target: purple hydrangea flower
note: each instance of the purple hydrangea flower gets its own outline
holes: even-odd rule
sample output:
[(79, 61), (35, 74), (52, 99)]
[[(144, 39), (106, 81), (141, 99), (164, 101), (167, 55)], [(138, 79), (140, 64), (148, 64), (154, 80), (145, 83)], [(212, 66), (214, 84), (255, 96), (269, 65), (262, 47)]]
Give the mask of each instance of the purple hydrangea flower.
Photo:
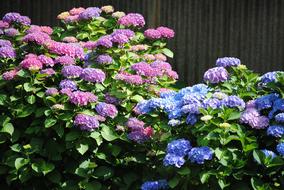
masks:
[(209, 82), (213, 84), (219, 83), (228, 80), (229, 76), (228, 72), (227, 71), (224, 67), (214, 67), (216, 68), (212, 68), (206, 71), (204, 75), (204, 80)]
[(159, 68), (161, 70), (172, 70), (172, 69), (171, 65), (167, 62), (162, 61), (158, 60), (155, 61), (150, 64), (151, 66), (151, 67), (155, 68)]
[(197, 118), (196, 114), (189, 114), (186, 119), (186, 122), (187, 124), (192, 126), (193, 125), (197, 122)]
[(165, 190), (169, 188), (168, 184), (166, 180), (159, 180), (157, 181), (147, 181), (142, 184), (141, 189), (142, 190)]
[(60, 89), (69, 89), (73, 91), (73, 90), (77, 90), (77, 86), (75, 82), (71, 80), (65, 79), (61, 81), (59, 85)]
[(221, 100), (220, 100), (216, 98), (211, 98), (204, 100), (203, 104), (204, 102), (204, 108), (205, 106), (208, 110), (208, 108), (217, 109), (221, 107)]
[(55, 88), (48, 88), (45, 92), (45, 94), (49, 96), (53, 96), (59, 94), (58, 90)]
[(268, 135), (280, 138), (284, 135), (284, 126), (278, 125), (271, 125), (273, 126), (269, 126), (267, 130), (267, 135)]
[(275, 121), (280, 123), (284, 123), (284, 113), (280, 113), (275, 116)]
[(103, 55), (99, 55), (96, 59), (96, 61), (100, 64), (111, 64), (113, 61), (112, 57), (106, 54), (101, 54)]
[(118, 19), (118, 24), (126, 26), (128, 26), (143, 27), (145, 25), (145, 21), (143, 16), (141, 14), (135, 13), (130, 13)]
[(124, 81), (124, 82), (135, 85), (139, 85), (143, 84), (143, 80), (141, 76), (137, 75), (133, 75), (126, 73), (120, 73), (118, 74), (114, 77), (118, 80)]
[(224, 57), (222, 58), (218, 58), (216, 61), (216, 66), (221, 67), (228, 67), (237, 66), (241, 64), (241, 63), (240, 59), (232, 57)]
[(74, 120), (74, 125), (78, 127), (82, 130), (92, 131), (97, 128), (99, 127), (99, 123), (95, 116), (92, 116), (84, 114), (80, 114), (76, 115), (76, 116)]
[(161, 26), (162, 27), (159, 27), (155, 30), (157, 30), (162, 34), (160, 35), (164, 38), (173, 38), (175, 34), (175, 32), (171, 29), (170, 28)]
[(14, 69), (14, 70), (4, 72), (2, 75), (3, 80), (11, 80), (15, 78), (18, 72), (18, 71)]
[(138, 62), (140, 63), (136, 63), (131, 66), (131, 69), (135, 71), (136, 71), (137, 74), (149, 77), (152, 77), (161, 76), (162, 74), (161, 70), (160, 70), (156, 68), (152, 68), (148, 63), (144, 62)]
[(90, 92), (74, 91), (76, 92), (72, 92), (69, 96), (69, 98), (70, 102), (78, 106), (84, 106), (88, 105), (88, 103), (96, 102), (97, 101), (97, 97), (92, 93)]
[(165, 158), (163, 160), (163, 165), (166, 166), (174, 166), (178, 168), (180, 168), (183, 164), (184, 166), (185, 161), (184, 157), (175, 155), (176, 154), (166, 154)]
[(9, 29), (5, 29), (4, 32), (6, 36), (13, 37), (19, 34), (19, 31), (17, 29), (13, 28), (7, 28)]
[(28, 43), (29, 42), (33, 42), (39, 45), (44, 45), (47, 41), (51, 40), (50, 36), (47, 34), (43, 32), (33, 32), (35, 33), (30, 33), (26, 35), (22, 38), (23, 41)]
[(75, 63), (75, 59), (69, 56), (62, 56), (55, 58), (54, 62), (57, 63), (61, 64), (62, 65), (74, 65)]
[(1, 47), (5, 46), (12, 47), (12, 43), (8, 40), (0, 39), (0, 47)]
[(111, 48), (113, 46), (112, 41), (112, 37), (108, 35), (104, 36), (103, 36), (99, 38), (96, 42), (95, 46), (96, 44), (96, 48), (97, 47), (101, 46), (107, 48)]
[(0, 20), (0, 29), (9, 28), (9, 23), (2, 20)]
[(109, 104), (112, 104), (117, 105), (119, 103), (119, 99), (115, 98), (117, 97), (112, 96), (108, 93), (106, 93), (104, 99), (105, 97), (105, 102)]
[(54, 67), (52, 66), (54, 66), (54, 62), (52, 58), (44, 55), (40, 55), (37, 57), (39, 61), (40, 61), (46, 66)]
[(280, 143), (279, 143), (276, 148), (278, 152), (281, 156), (284, 156), (284, 142)]
[(68, 66), (64, 66), (62, 70), (61, 69), (61, 73), (64, 77), (71, 78), (76, 78), (80, 76), (83, 70), (80, 66), (70, 65)]
[(3, 18), (3, 21), (8, 23), (12, 23), (14, 22), (19, 23), (23, 25), (30, 25), (31, 21), (27, 16), (22, 16), (18, 13), (12, 12), (5, 14)]
[(148, 29), (144, 32), (144, 36), (147, 38), (152, 40), (159, 39), (161, 38), (161, 34), (159, 30), (153, 29)]
[(174, 140), (170, 142), (167, 146), (167, 153), (169, 154), (173, 154), (177, 156), (184, 156), (189, 152), (192, 147), (189, 141), (184, 139), (177, 139), (179, 140)]
[(117, 43), (120, 45), (122, 45), (126, 43), (128, 43), (129, 39), (126, 35), (122, 34), (114, 34), (116, 35), (112, 35), (112, 40), (111, 38), (112, 42)]
[(101, 9), (100, 9), (96, 7), (89, 7), (79, 14), (79, 19), (82, 20), (87, 20), (97, 17), (99, 17), (101, 13)]
[(132, 117), (131, 119), (130, 117), (126, 123), (126, 126), (132, 130), (138, 130), (143, 129), (145, 124), (144, 122), (139, 120), (136, 118)]
[(191, 161), (191, 162), (199, 164), (204, 164), (204, 161), (207, 160), (211, 160), (213, 156), (213, 152), (212, 151), (209, 147), (205, 146), (201, 147), (198, 147), (192, 148), (188, 154), (188, 156)]
[(1, 47), (0, 48), (0, 58), (14, 58), (16, 57), (16, 53), (14, 49), (11, 47), (7, 46), (3, 46)]
[(107, 104), (107, 103), (102, 102), (98, 104), (97, 103), (95, 110), (96, 108), (97, 113), (102, 116), (104, 117), (108, 117), (115, 118), (117, 116), (118, 112), (117, 107), (116, 109), (115, 105), (111, 104)]
[(132, 38), (135, 34), (132, 30), (128, 29), (117, 29), (110, 35), (113, 36), (118, 34), (122, 34), (128, 37), (128, 38)]
[(269, 118), (265, 116), (258, 116), (260, 117), (256, 117), (251, 120), (250, 120), (248, 124), (253, 128), (259, 129), (263, 129), (267, 127), (268, 125), (269, 127)]
[(105, 80), (106, 76), (104, 72), (100, 69), (90, 68), (84, 68), (80, 76), (83, 80), (96, 83), (101, 83)]

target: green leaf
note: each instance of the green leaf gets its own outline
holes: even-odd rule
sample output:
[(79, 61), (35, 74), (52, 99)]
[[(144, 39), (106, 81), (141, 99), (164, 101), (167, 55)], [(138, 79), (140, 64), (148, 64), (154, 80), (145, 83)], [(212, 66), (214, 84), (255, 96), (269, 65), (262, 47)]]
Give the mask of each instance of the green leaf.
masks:
[(163, 48), (162, 51), (165, 55), (171, 58), (173, 58), (174, 54), (173, 53), (170, 49), (166, 48)]
[(7, 99), (7, 95), (3, 94), (0, 94), (0, 105), (4, 105)]
[(112, 177), (113, 173), (113, 170), (110, 168), (105, 166), (102, 166), (98, 167), (96, 170), (95, 168), (94, 175), (97, 177), (104, 177), (102, 178), (107, 179), (111, 177)]
[(230, 113), (230, 114), (228, 118), (228, 120), (236, 120), (240, 118), (241, 114), (241, 112), (234, 112)]
[(24, 106), (21, 108), (16, 110), (17, 112), (17, 117), (22, 118), (26, 117), (30, 115), (34, 112), (35, 108), (35, 107), (30, 105), (28, 106)]
[(191, 173), (191, 170), (187, 167), (183, 167), (176, 172), (179, 173), (181, 175), (187, 175)]
[(68, 133), (67, 132), (65, 139), (67, 141), (72, 141), (77, 139), (78, 137), (79, 139), (80, 133), (77, 131), (72, 131)]
[(169, 180), (168, 184), (171, 188), (175, 188), (178, 184), (180, 180), (176, 175), (175, 177)]
[(100, 146), (101, 145), (103, 141), (100, 133), (95, 131), (93, 131), (90, 135), (91, 138), (95, 139), (98, 146)]
[(139, 102), (145, 99), (140, 95), (133, 95), (135, 96), (131, 97), (131, 101), (132, 100), (136, 102)]
[(78, 34), (77, 34), (76, 38), (82, 40), (89, 37), (89, 34), (86, 32), (82, 32)]
[(30, 92), (34, 90), (34, 86), (33, 88), (32, 84), (28, 83), (24, 83), (23, 87), (24, 85), (24, 89), (26, 92)]
[(48, 128), (56, 124), (57, 122), (57, 120), (52, 118), (49, 118), (45, 120), (44, 124), (45, 128)]
[(92, 181), (94, 182), (89, 182), (85, 184), (85, 190), (100, 190), (102, 187), (101, 183), (97, 181)]
[(87, 144), (78, 144), (76, 147), (77, 151), (82, 155), (84, 155), (87, 151), (89, 149), (89, 145)]
[(34, 104), (36, 101), (36, 97), (33, 95), (31, 95), (27, 97), (27, 102), (30, 104)]
[(102, 126), (101, 134), (104, 139), (108, 141), (113, 141), (118, 138), (118, 136), (110, 127), (103, 124), (102, 123), (103, 128)]
[(4, 124), (4, 125), (1, 131), (2, 132), (4, 132), (10, 134), (12, 137), (12, 135), (14, 132), (14, 128), (12, 124), (13, 123), (8, 123)]
[(43, 173), (43, 175), (45, 175), (54, 170), (55, 166), (51, 163), (47, 163), (47, 162), (43, 160), (39, 160), (38, 162), (32, 164), (32, 168), (35, 172), (39, 173)]
[(18, 170), (22, 167), (26, 165), (26, 163), (27, 165), (29, 161), (27, 160), (29, 159), (21, 158), (17, 158), (15, 161), (15, 168)]

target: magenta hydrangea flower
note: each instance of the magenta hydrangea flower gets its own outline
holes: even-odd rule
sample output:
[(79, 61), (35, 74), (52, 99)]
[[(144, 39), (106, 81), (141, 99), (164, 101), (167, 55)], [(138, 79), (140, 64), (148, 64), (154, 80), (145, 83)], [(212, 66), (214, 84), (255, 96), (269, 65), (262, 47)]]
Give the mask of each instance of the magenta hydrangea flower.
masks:
[(17, 29), (13, 28), (7, 28), (9, 29), (5, 29), (4, 32), (6, 36), (13, 37), (19, 35), (19, 31)]
[(84, 114), (77, 114), (74, 120), (74, 125), (80, 128), (81, 130), (92, 131), (97, 128), (99, 127), (99, 122), (95, 116), (92, 116)]
[(62, 55), (69, 56), (73, 58), (78, 58), (82, 60), (84, 59), (85, 55), (83, 48), (79, 45), (77, 43), (77, 45), (70, 43), (56, 42), (51, 40), (46, 43), (45, 44), (48, 49), (51, 53), (54, 53), (58, 55)]
[(29, 33), (40, 32), (47, 33), (45, 34), (51, 35), (53, 33), (53, 29), (51, 27), (47, 26), (41, 26), (35, 25), (31, 25), (31, 27), (27, 30), (26, 31), (27, 35)]
[(99, 38), (96, 42), (96, 47), (100, 47), (101, 46), (107, 48), (111, 48), (113, 44), (112, 43), (112, 37), (109, 35), (105, 35), (107, 36), (103, 36)]
[(163, 74), (160, 69), (151, 67), (151, 65), (145, 62), (138, 62), (140, 63), (136, 63), (131, 66), (131, 69), (135, 71), (136, 71), (137, 74), (149, 77), (163, 76), (161, 75)]
[(175, 32), (171, 29), (167, 27), (165, 27), (161, 26), (163, 27), (159, 27), (155, 30), (157, 30), (162, 34), (160, 35), (164, 38), (173, 38), (175, 34)]
[(97, 97), (92, 93), (90, 92), (74, 91), (76, 92), (72, 92), (72, 93), (69, 97), (70, 102), (78, 106), (84, 106), (88, 105), (88, 103), (96, 102), (97, 101)]
[(95, 110), (96, 108), (97, 113), (102, 116), (104, 117), (108, 117), (115, 118), (117, 116), (118, 112), (118, 111), (115, 105), (111, 104), (107, 104), (107, 103), (102, 102), (98, 104), (97, 103)]
[(4, 72), (2, 75), (2, 78), (5, 80), (11, 80), (15, 78), (18, 72), (18, 71), (14, 69), (14, 70)]
[(143, 84), (144, 83), (142, 77), (139, 75), (134, 75), (127, 73), (123, 72), (118, 74), (114, 77), (118, 80), (120, 80), (130, 84), (139, 85)]
[(40, 55), (37, 57), (39, 61), (40, 60), (43, 64), (43, 65), (53, 67), (54, 66), (54, 62), (52, 58), (44, 55)]
[(100, 64), (111, 64), (113, 61), (112, 57), (106, 54), (101, 54), (103, 55), (99, 55), (96, 59), (96, 61)]
[(66, 79), (65, 79), (61, 81), (59, 85), (60, 89), (69, 89), (73, 91), (73, 90), (77, 90), (77, 85), (74, 81)]
[(204, 80), (214, 84), (226, 81), (227, 79), (228, 81), (229, 75), (227, 71), (224, 67), (215, 67), (213, 68), (212, 68), (206, 71), (204, 75)]
[(106, 76), (104, 72), (100, 69), (90, 68), (85, 68), (82, 72), (80, 76), (83, 80), (96, 83), (101, 83), (105, 80)]
[(45, 94), (49, 96), (53, 96), (59, 94), (58, 90), (55, 88), (48, 88), (45, 92)]
[(39, 61), (37, 57), (33, 57), (29, 56), (31, 57), (26, 57), (20, 64), (21, 67), (25, 69), (32, 70), (36, 70), (34, 71), (42, 69), (43, 65), (41, 61)]
[(97, 17), (99, 17), (101, 12), (101, 9), (100, 9), (96, 7), (90, 7), (86, 9), (79, 14), (79, 19), (82, 20), (87, 20)]
[(153, 29), (148, 29), (144, 32), (144, 36), (149, 39), (153, 40), (158, 39), (160, 39), (162, 35), (161, 34), (159, 30)]
[(12, 47), (8, 46), (3, 46), (1, 47), (0, 48), (0, 58), (14, 58), (16, 57), (16, 53), (14, 49)]
[(61, 73), (64, 77), (71, 78), (76, 78), (80, 76), (83, 70), (80, 66), (70, 65), (68, 66), (64, 66), (62, 70), (61, 69)]
[(60, 92), (60, 93), (68, 96), (69, 98), (71, 96), (72, 92), (73, 91), (69, 88), (63, 88), (65, 89), (61, 89)]
[(49, 76), (54, 75), (56, 72), (51, 68), (46, 68), (48, 69), (44, 69), (40, 71), (41, 74), (45, 74)]
[(75, 63), (75, 59), (71, 57), (66, 55), (67, 56), (60, 56), (56, 58), (55, 58), (54, 62), (57, 63), (61, 64), (62, 65), (74, 65)]
[(51, 40), (50, 36), (47, 34), (43, 32), (39, 32), (35, 31), (37, 32), (29, 33), (22, 38), (23, 41), (28, 43), (29, 42), (33, 42), (39, 45), (42, 45), (46, 43), (46, 41), (47, 41)]
[(145, 25), (145, 21), (143, 16), (141, 14), (135, 13), (130, 13), (118, 19), (118, 24), (126, 26), (130, 27), (128, 26), (143, 27)]
[(78, 15), (84, 11), (85, 11), (85, 8), (79, 7), (77, 8), (73, 8), (70, 10), (69, 11), (70, 15)]
[(177, 80), (178, 78), (179, 77), (177, 72), (172, 70), (166, 70), (165, 73), (168, 77), (174, 80)]
[(0, 20), (0, 29), (9, 28), (9, 23), (2, 20)]
[[(97, 42), (93, 41), (88, 41), (84, 43), (83, 46), (85, 48), (89, 50), (91, 50), (95, 48), (96, 48), (97, 44)], [(112, 43), (110, 40), (111, 45), (112, 47)]]

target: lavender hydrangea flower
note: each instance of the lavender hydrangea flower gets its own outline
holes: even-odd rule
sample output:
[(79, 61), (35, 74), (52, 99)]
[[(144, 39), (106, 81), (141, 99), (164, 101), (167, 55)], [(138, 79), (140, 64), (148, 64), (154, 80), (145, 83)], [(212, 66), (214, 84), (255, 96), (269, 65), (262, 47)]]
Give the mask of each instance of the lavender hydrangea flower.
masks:
[(64, 66), (62, 70), (61, 69), (61, 73), (64, 77), (71, 78), (76, 78), (80, 76), (83, 70), (80, 66), (70, 65), (68, 66)]
[(69, 56), (60, 56), (56, 58), (55, 58), (54, 62), (57, 63), (61, 64), (62, 65), (74, 65), (75, 63), (75, 62), (74, 58), (73, 58)]
[(284, 156), (284, 142), (280, 143), (279, 143), (276, 148), (278, 152), (281, 156)]
[(249, 124), (251, 120), (253, 120), (255, 118), (260, 116), (260, 114), (257, 109), (253, 108), (249, 108), (247, 109), (241, 114), (240, 121), (242, 123)]
[(173, 127), (176, 126), (180, 125), (181, 123), (181, 121), (176, 119), (171, 119), (170, 121), (169, 119), (168, 125)]
[(96, 83), (101, 83), (105, 80), (106, 76), (104, 72), (100, 69), (90, 68), (84, 68), (80, 76), (83, 80)]
[(143, 84), (143, 80), (141, 76), (137, 75), (133, 75), (126, 73), (120, 73), (118, 74), (114, 77), (118, 80), (124, 81), (124, 82), (135, 85), (139, 85)]
[(128, 37), (129, 39), (135, 36), (135, 34), (132, 30), (128, 29), (117, 29), (110, 35), (113, 36), (114, 36), (118, 34), (122, 34)]
[(8, 47), (12, 47), (12, 43), (8, 40), (0, 39), (0, 47), (7, 46)]
[(106, 54), (101, 54), (103, 55), (99, 55), (96, 59), (96, 61), (100, 64), (111, 64), (113, 61), (112, 57)]
[(6, 36), (13, 37), (17, 35), (19, 35), (19, 31), (17, 29), (13, 28), (7, 28), (9, 29), (5, 29), (4, 32)]
[(116, 109), (115, 105), (111, 104), (107, 104), (107, 103), (102, 102), (100, 103), (97, 105), (96, 104), (96, 108), (95, 108), (98, 114), (104, 117), (108, 117), (115, 118), (117, 116), (118, 112), (117, 107)]
[(132, 130), (139, 130), (143, 128), (144, 128), (145, 123), (142, 121), (141, 121), (134, 117), (131, 118), (130, 117), (126, 123), (126, 126)]
[(284, 135), (284, 126), (278, 125), (271, 125), (273, 126), (269, 126), (267, 130), (267, 135), (268, 135), (280, 138)]
[(224, 67), (214, 67), (216, 68), (212, 68), (208, 70), (204, 73), (204, 80), (209, 82), (213, 84), (219, 83), (228, 80), (229, 76), (228, 72), (227, 71)]
[(99, 17), (101, 13), (101, 9), (100, 9), (96, 7), (89, 7), (79, 14), (79, 19), (82, 20), (87, 20), (97, 17)]
[(99, 127), (99, 123), (95, 116), (91, 116), (84, 114), (80, 114), (76, 115), (76, 116), (74, 120), (74, 125), (79, 127), (82, 130), (92, 131), (97, 128)]
[(280, 113), (275, 116), (275, 121), (280, 123), (284, 123), (284, 113)]
[(147, 38), (152, 40), (159, 39), (161, 38), (161, 34), (160, 31), (159, 31), (155, 29), (148, 29), (144, 32), (144, 36)]
[(166, 180), (159, 180), (157, 181), (147, 181), (142, 184), (141, 189), (142, 190), (165, 190), (169, 188), (168, 184)]
[(55, 88), (48, 88), (45, 92), (45, 94), (49, 96), (53, 96), (59, 94), (58, 90)]
[(101, 37), (97, 40), (95, 45), (97, 46), (95, 47), (99, 47), (101, 46), (107, 48), (111, 48), (113, 45), (112, 41), (112, 37), (108, 35), (104, 36)]
[(2, 20), (5, 22), (10, 23), (14, 23), (12, 22), (18, 23), (24, 25), (30, 25), (31, 21), (27, 16), (22, 16), (18, 13), (12, 12), (5, 14)]
[(145, 21), (143, 16), (141, 14), (135, 13), (130, 13), (118, 19), (118, 24), (126, 26), (130, 27), (128, 26), (143, 27), (145, 25)]
[(180, 168), (183, 164), (184, 166), (185, 161), (184, 157), (175, 155), (176, 154), (166, 154), (166, 155), (163, 161), (163, 165), (166, 166), (174, 166), (178, 168)]
[(137, 74), (149, 77), (154, 77), (163, 75), (162, 74), (162, 73), (159, 69), (155, 68), (152, 68), (148, 63), (144, 62), (138, 62), (140, 63), (136, 63), (131, 66), (131, 69), (135, 71), (136, 71)]
[(114, 34), (116, 35), (112, 35), (112, 40), (111, 38), (112, 42), (117, 43), (120, 45), (122, 45), (129, 42), (129, 38), (125, 35), (123, 34)]
[(138, 143), (142, 143), (149, 139), (152, 135), (153, 133), (153, 129), (151, 127), (147, 127), (139, 130), (133, 130), (127, 135), (128, 139), (134, 141)]
[(272, 72), (268, 72), (261, 76), (260, 78), (262, 83), (267, 84), (265, 83), (276, 82), (277, 79), (276, 76), (278, 72), (279, 71), (274, 71)]
[(77, 84), (73, 81), (71, 80), (65, 79), (61, 81), (59, 85), (60, 89), (66, 89), (77, 90)]
[(249, 121), (249, 125), (253, 128), (259, 129), (263, 129), (267, 127), (268, 125), (269, 127), (269, 118), (265, 116), (258, 116), (260, 117), (256, 117)]
[(237, 66), (241, 64), (241, 63), (240, 59), (232, 57), (224, 57), (222, 58), (218, 58), (216, 61), (216, 66), (221, 67), (228, 67)]
[(191, 161), (191, 162), (199, 164), (204, 164), (204, 161), (207, 160), (211, 160), (213, 156), (213, 152), (212, 151), (209, 147), (205, 146), (201, 147), (198, 147), (192, 148), (188, 154), (188, 156)]
[(11, 47), (7, 46), (3, 46), (1, 47), (0, 48), (0, 58), (14, 58), (16, 57), (16, 53), (14, 49)]

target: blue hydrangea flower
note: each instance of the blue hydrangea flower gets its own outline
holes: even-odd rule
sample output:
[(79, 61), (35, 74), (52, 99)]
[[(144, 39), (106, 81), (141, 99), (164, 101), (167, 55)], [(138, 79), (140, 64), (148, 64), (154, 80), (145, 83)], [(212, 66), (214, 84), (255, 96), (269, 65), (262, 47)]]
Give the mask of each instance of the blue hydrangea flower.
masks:
[(181, 123), (181, 121), (176, 119), (171, 119), (168, 123), (168, 125), (173, 127), (176, 126), (180, 125)]
[(195, 114), (189, 114), (186, 119), (186, 122), (187, 124), (192, 126), (193, 125), (197, 122), (197, 115)]
[(266, 149), (262, 149), (264, 150), (260, 150), (265, 154), (266, 157), (275, 158), (276, 156), (276, 154), (272, 151)]
[(281, 123), (283, 123), (284, 121), (284, 113), (280, 113), (275, 116), (275, 121)]
[(284, 156), (284, 142), (280, 143), (279, 143), (276, 148), (278, 152), (281, 156)]
[(232, 57), (224, 57), (222, 58), (218, 58), (216, 61), (216, 66), (221, 67), (228, 67), (237, 66), (241, 64), (241, 63), (240, 59)]
[(279, 138), (283, 136), (284, 134), (284, 126), (276, 125), (272, 125), (274, 126), (269, 126), (267, 130), (267, 135), (273, 136), (275, 137), (279, 137)]
[(190, 158), (191, 162), (199, 164), (204, 164), (204, 161), (207, 160), (211, 160), (213, 156), (213, 152), (212, 151), (209, 147), (205, 146), (201, 147), (198, 147), (192, 148), (190, 152), (188, 154), (189, 160)]
[(275, 71), (271, 72), (268, 72), (261, 76), (260, 78), (262, 83), (264, 83), (277, 82), (277, 73), (281, 72), (279, 71)]
[(217, 109), (221, 107), (221, 101), (219, 99), (215, 98), (211, 98), (204, 100), (204, 107), (208, 109), (208, 108)]
[(167, 149), (167, 153), (169, 154), (173, 154), (177, 156), (185, 156), (189, 151), (192, 147), (189, 141), (184, 139), (177, 139), (179, 140), (174, 140), (169, 143), (168, 142)]
[(185, 161), (184, 157), (175, 155), (176, 154), (166, 154), (166, 155), (163, 161), (164, 166), (176, 166), (174, 167), (180, 168), (185, 162)]
[(279, 96), (278, 94), (271, 94), (267, 95), (260, 97), (255, 100), (255, 104), (258, 110), (262, 110), (264, 109), (271, 108), (275, 100), (276, 100), (280, 97)]
[(167, 181), (163, 179), (164, 180), (152, 181), (147, 181), (142, 184), (141, 189), (142, 190), (165, 190), (169, 188)]
[(284, 111), (284, 99), (280, 99), (280, 98), (278, 99), (273, 102), (273, 107), (271, 111), (269, 112), (268, 116), (271, 120), (272, 119), (275, 113), (279, 111)]
[(229, 96), (225, 98), (222, 101), (222, 105), (226, 107), (232, 108), (237, 107), (243, 109), (245, 108), (245, 104), (244, 100), (243, 100), (237, 96)]
[(61, 81), (59, 85), (60, 89), (66, 89), (77, 90), (77, 86), (75, 82), (71, 80), (65, 79)]
[(177, 92), (170, 90), (172, 91), (162, 92), (160, 94), (160, 98), (170, 98), (174, 97), (177, 93)]

